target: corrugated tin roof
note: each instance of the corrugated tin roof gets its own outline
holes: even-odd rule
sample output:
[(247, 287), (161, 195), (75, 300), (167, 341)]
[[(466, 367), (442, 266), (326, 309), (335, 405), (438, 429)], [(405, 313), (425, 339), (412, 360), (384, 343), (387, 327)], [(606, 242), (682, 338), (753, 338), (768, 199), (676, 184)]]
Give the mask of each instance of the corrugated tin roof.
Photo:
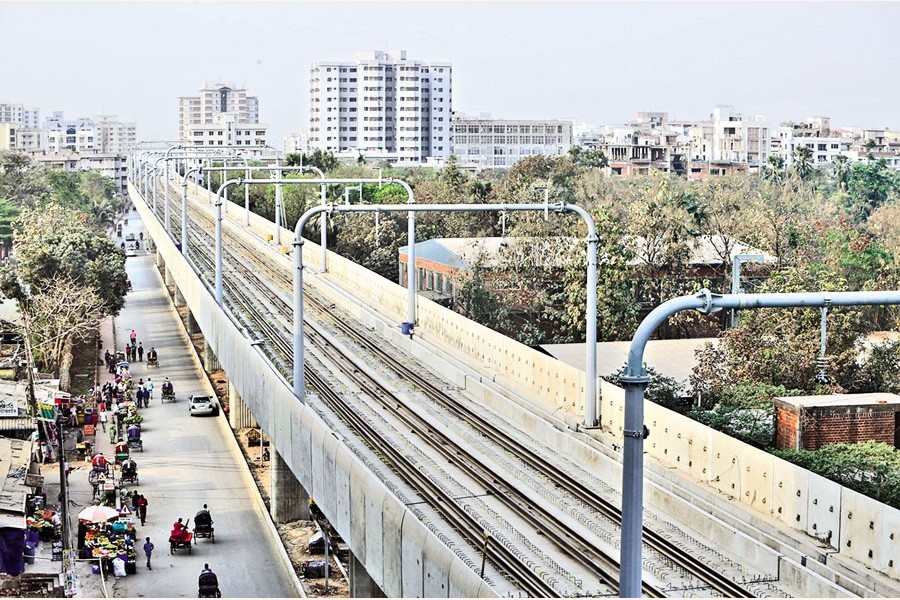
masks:
[[(546, 261), (547, 243), (562, 243), (580, 244), (582, 240), (574, 238), (482, 237), (475, 238), (438, 238), (416, 243), (416, 260), (426, 260), (459, 269), (468, 270), (481, 258), (484, 265), (495, 266), (501, 263), (499, 259), (502, 252), (512, 250), (532, 252)], [(776, 257), (736, 240), (720, 235), (704, 235), (687, 242), (690, 252), (689, 265), (717, 265), (724, 264), (717, 249), (723, 249), (730, 244), (730, 255), (732, 259), (739, 254), (762, 254), (766, 263), (776, 262)], [(646, 244), (646, 239), (640, 236), (632, 237), (626, 236), (622, 242), (632, 244), (638, 251)], [(399, 255), (405, 257), (408, 253), (408, 245), (399, 248)], [(640, 260), (633, 260), (631, 264), (640, 264)]]
[[(31, 492), (31, 488), (25, 486), (24, 475), (30, 464), (30, 458), (31, 443), (27, 441), (5, 438), (0, 438), (0, 474), (3, 478), (2, 487), (0, 491), (0, 525), (21, 528), (25, 528), (25, 496)], [(8, 476), (15, 471), (21, 475), (17, 477)]]
[[(476, 237), (472, 238), (438, 238), (416, 243), (416, 260), (427, 260), (458, 269), (467, 270), (480, 261), (487, 266), (496, 266), (500, 264), (504, 253), (514, 253), (528, 257), (536, 264), (545, 264), (559, 258), (559, 250), (580, 245), (584, 242), (578, 238), (562, 237), (541, 238), (525, 237)], [(408, 256), (408, 245), (399, 249), (399, 256)]]

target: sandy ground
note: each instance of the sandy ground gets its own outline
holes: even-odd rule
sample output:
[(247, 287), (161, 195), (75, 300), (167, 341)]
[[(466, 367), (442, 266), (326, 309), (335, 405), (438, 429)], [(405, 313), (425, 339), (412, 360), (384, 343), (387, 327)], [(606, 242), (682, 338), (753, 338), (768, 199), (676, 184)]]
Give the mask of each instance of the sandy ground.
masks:
[[(313, 521), (298, 520), (275, 525), (277, 530), (297, 574), (304, 586), (307, 596), (312, 597), (329, 597), (350, 598), (350, 588), (343, 565), (338, 565), (331, 553), (329, 557), (328, 593), (325, 592), (325, 578), (307, 579), (303, 578), (303, 566), (306, 561), (324, 559), (324, 554), (309, 554), (308, 549), (308, 541), (319, 529)], [(260, 447), (256, 441), (251, 442), (249, 438), (258, 438), (258, 430), (240, 429), (234, 432), (261, 495), (268, 507), (270, 481), (268, 460), (260, 462)], [(216, 390), (220, 404), (224, 409), (228, 406), (227, 387), (227, 379), (224, 371), (218, 370), (208, 373), (209, 380)], [(204, 340), (202, 334), (192, 334), (191, 339), (198, 355), (202, 356)], [(177, 309), (182, 321), (186, 323), (187, 317), (187, 309), (182, 307)]]

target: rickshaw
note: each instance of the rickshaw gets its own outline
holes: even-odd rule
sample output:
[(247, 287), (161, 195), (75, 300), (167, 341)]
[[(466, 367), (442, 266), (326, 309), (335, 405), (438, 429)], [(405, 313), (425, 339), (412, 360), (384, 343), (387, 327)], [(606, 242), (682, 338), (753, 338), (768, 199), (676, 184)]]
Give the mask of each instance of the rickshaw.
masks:
[(193, 532), (195, 538), (200, 539), (209, 539), (215, 544), (215, 537), (213, 523), (212, 519), (208, 510), (200, 510), (195, 516), (195, 526)]
[(115, 446), (115, 459), (117, 464), (120, 464), (126, 460), (130, 458), (130, 452), (128, 444), (120, 440)]
[(141, 437), (141, 430), (139, 425), (135, 424), (130, 424), (127, 429), (127, 442), (129, 449), (138, 449), (143, 453), (143, 443)]
[(167, 400), (174, 402), (176, 401), (175, 393), (174, 392), (174, 388), (170, 381), (165, 381), (162, 385), (161, 398), (161, 402), (165, 402)]
[(174, 554), (177, 549), (187, 549), (189, 554), (192, 553), (191, 546), (191, 541), (193, 537), (193, 533), (187, 528), (187, 522), (182, 527), (173, 529), (170, 533), (169, 541), (170, 545), (170, 554)]
[(133, 459), (129, 458), (122, 462), (121, 467), (120, 483), (126, 483), (139, 484), (139, 481), (137, 469), (137, 465)]
[(146, 366), (149, 368), (159, 368), (158, 355), (155, 350), (151, 353), (148, 352), (147, 357)]

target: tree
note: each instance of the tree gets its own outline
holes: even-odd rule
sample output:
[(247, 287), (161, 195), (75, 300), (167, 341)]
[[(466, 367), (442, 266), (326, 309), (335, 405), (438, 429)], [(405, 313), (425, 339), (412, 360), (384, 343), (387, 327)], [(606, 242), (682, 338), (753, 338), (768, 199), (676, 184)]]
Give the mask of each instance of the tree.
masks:
[(609, 164), (608, 159), (601, 148), (593, 148), (578, 146), (573, 146), (569, 152), (569, 157), (574, 164), (579, 167), (590, 168), (606, 168)]
[(814, 169), (812, 162), (813, 154), (811, 148), (805, 145), (797, 145), (793, 152), (793, 162), (792, 169), (801, 179), (805, 179), (811, 174)]
[(864, 223), (871, 214), (891, 198), (896, 198), (900, 192), (900, 178), (888, 168), (884, 159), (854, 164), (850, 171), (848, 186), (848, 195), (845, 202), (845, 209), (856, 224)]
[(846, 191), (849, 180), (850, 169), (848, 156), (838, 155), (834, 157), (832, 165), (832, 175), (839, 190)]
[(8, 200), (16, 207), (28, 206), (33, 207), (42, 203), (43, 199), (51, 193), (45, 177), (46, 171), (25, 154), (14, 152), (0, 152), (0, 197)]
[(59, 375), (60, 366), (67, 347), (73, 342), (87, 340), (96, 330), (98, 320), (105, 312), (105, 304), (101, 297), (90, 287), (76, 283), (73, 279), (67, 276), (62, 276), (52, 280), (44, 287), (29, 296), (19, 304), (27, 325), (27, 333), (30, 337), (31, 347), (36, 354), (36, 358), (46, 371)]
[(54, 281), (61, 278), (70, 280), (93, 291), (102, 301), (104, 314), (117, 315), (124, 303), (126, 288), (125, 255), (112, 240), (97, 234), (89, 224), (88, 215), (55, 205), (49, 205), (42, 210), (24, 209), (15, 227), (16, 264), (6, 269), (2, 284), (4, 295), (22, 301), (49, 288)]
[(323, 173), (327, 173), (338, 168), (339, 164), (338, 160), (332, 153), (323, 151), (320, 149), (315, 149), (312, 153), (308, 154), (290, 153), (286, 155), (285, 161), (288, 166), (298, 166), (303, 165), (318, 167)]
[(770, 155), (767, 159), (761, 174), (763, 179), (775, 183), (780, 183), (785, 178), (785, 161), (783, 156), (779, 155)]

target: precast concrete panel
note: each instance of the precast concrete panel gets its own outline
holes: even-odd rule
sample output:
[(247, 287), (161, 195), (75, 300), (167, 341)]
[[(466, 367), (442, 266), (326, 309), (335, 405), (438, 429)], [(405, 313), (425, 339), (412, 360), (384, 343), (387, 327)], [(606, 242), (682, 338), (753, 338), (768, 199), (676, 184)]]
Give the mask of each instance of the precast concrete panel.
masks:
[(747, 445), (724, 435), (714, 436), (711, 451), (710, 485), (719, 492), (738, 501), (743, 496), (741, 471), (747, 462), (743, 458)]
[[(293, 451), (291, 455), (292, 459), (292, 469), (300, 482), (313, 482), (313, 472), (312, 463), (314, 456), (312, 449), (313, 445), (313, 433), (317, 428), (317, 423), (310, 421), (316, 421), (311, 410), (302, 410), (299, 419), (294, 419), (292, 423), (292, 435), (294, 439)], [(307, 491), (314, 500), (313, 490), (308, 488)]]
[(691, 419), (673, 413), (660, 406), (660, 411), (654, 416), (665, 415), (667, 416), (655, 426), (651, 426), (651, 438), (654, 434), (654, 430), (664, 423), (669, 415), (678, 416), (677, 421), (672, 422), (670, 429), (675, 435), (672, 446), (675, 457), (675, 463), (679, 470), (685, 472), (697, 482), (708, 483), (711, 465), (711, 440), (712, 430), (708, 427)]
[[(350, 508), (352, 515), (360, 515), (362, 518), (350, 519), (349, 536), (345, 539), (354, 549), (354, 553), (360, 562), (367, 564), (369, 557), (367, 534), (368, 523), (370, 515), (369, 503), (375, 501), (366, 492), (365, 488), (359, 485), (354, 485), (355, 480), (359, 478), (361, 474), (351, 470), (349, 479), (350, 503)], [(382, 504), (384, 500), (382, 495), (378, 499)], [(379, 515), (381, 510), (381, 503), (377, 508)], [(380, 551), (380, 547), (376, 546), (376, 551)]]
[(620, 440), (624, 439), (624, 418), (625, 390), (605, 380), (601, 379), (600, 384), (601, 396), (602, 400), (601, 405), (602, 425), (604, 429), (615, 437)]
[(311, 463), (312, 467), (311, 480), (312, 484), (307, 490), (314, 501), (324, 507), (327, 497), (326, 487), (325, 458), (325, 441), (330, 435), (325, 428), (316, 428), (311, 433), (311, 450), (312, 458)]
[[(335, 490), (335, 519), (332, 523), (336, 529), (349, 537), (352, 533), (353, 520), (352, 515), (364, 515), (365, 513), (356, 511), (352, 503), (352, 490), (354, 486), (353, 479), (359, 476), (358, 469), (364, 468), (355, 461), (350, 453), (339, 452), (334, 456), (335, 470), (334, 482)], [(362, 484), (358, 484), (359, 488), (363, 490)]]
[(426, 548), (423, 554), (423, 596), (431, 598), (442, 598), (450, 596), (450, 582), (451, 568), (454, 563), (454, 557), (439, 551), (439, 547), (444, 545), (442, 541), (430, 535), (426, 541)]
[[(386, 596), (392, 598), (402, 597), (403, 586), (402, 569), (397, 557), (402, 557), (402, 538), (404, 518), (415, 519), (408, 509), (394, 501), (392, 497), (385, 495), (381, 509), (382, 519), (382, 535), (381, 546), (382, 556), (386, 558), (383, 563), (383, 574), (381, 587)], [(374, 579), (378, 582), (378, 574), (370, 571)]]
[(875, 568), (896, 580), (900, 580), (900, 553), (898, 549), (900, 542), (900, 511), (892, 507), (882, 508), (882, 521), (881, 534), (876, 542), (875, 551)]
[[(899, 545), (893, 540), (889, 540), (889, 534), (886, 530), (881, 516), (884, 508), (882, 504), (848, 488), (843, 488), (841, 500), (840, 543), (839, 551), (841, 555), (878, 568), (900, 556)], [(888, 550), (888, 554), (884, 556), (876, 555), (885, 546)], [(885, 544), (884, 541), (893, 541), (895, 544)]]
[(808, 479), (807, 506), (807, 526), (806, 533), (823, 541), (830, 540), (830, 545), (837, 547), (842, 525), (842, 486), (826, 478), (814, 473), (809, 473)]
[(423, 576), (424, 570), (424, 559), (423, 554), (427, 538), (429, 537), (427, 527), (416, 518), (408, 518), (403, 520), (401, 535), (401, 543), (402, 597), (425, 597)]
[[(323, 508), (330, 521), (337, 522), (336, 473), (335, 457), (339, 450), (336, 446), (343, 446), (343, 443), (338, 440), (332, 435), (328, 434), (323, 439), (323, 450), (322, 454), (323, 458), (322, 462), (318, 463), (323, 471), (321, 480), (323, 485), (318, 491), (319, 495), (322, 499)], [(343, 474), (345, 478), (349, 474)]]
[(792, 528), (808, 531), (809, 477), (811, 472), (776, 457), (773, 463), (774, 477), (772, 513), (775, 518)]
[[(774, 456), (760, 449), (744, 444), (744, 450), (742, 456), (740, 473), (741, 481), (741, 501), (759, 511), (764, 513), (768, 512), (771, 506), (772, 490), (773, 486)], [(725, 435), (718, 432), (714, 432), (713, 435)]]

